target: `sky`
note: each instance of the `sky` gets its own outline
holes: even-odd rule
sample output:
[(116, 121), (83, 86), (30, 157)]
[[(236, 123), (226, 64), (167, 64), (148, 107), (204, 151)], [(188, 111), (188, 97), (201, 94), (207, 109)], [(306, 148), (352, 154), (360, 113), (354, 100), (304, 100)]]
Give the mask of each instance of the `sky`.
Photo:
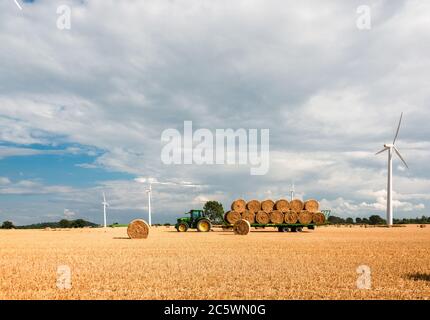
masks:
[[(226, 210), (235, 198), (259, 199), (287, 197), (293, 181), (297, 197), (319, 199), (322, 207), (341, 217), (385, 216), (387, 155), (374, 155), (387, 143), (392, 142), (400, 114), (404, 114), (397, 145), (410, 168), (406, 168), (394, 157), (394, 218), (429, 216), (430, 198), (430, 91), (430, 1), (367, 0), (351, 1), (198, 0), (168, 1), (163, 0), (19, 1), (22, 10), (11, 0), (2, 0), (0, 4), (0, 221), (10, 220), (19, 225), (68, 218), (80, 218), (102, 223), (102, 192), (109, 202), (108, 222), (126, 223), (135, 218), (147, 218), (147, 181), (152, 180), (153, 223), (172, 222), (190, 209), (201, 208), (207, 200), (220, 201)], [(169, 128), (183, 132), (184, 121), (192, 121), (194, 129), (270, 129), (270, 167), (266, 175), (250, 175), (250, 165), (211, 165), (183, 164), (167, 165), (161, 161), (162, 133)], [(65, 4), (71, 8), (71, 29), (58, 28), (58, 7)], [(371, 28), (357, 28), (357, 8), (362, 5), (370, 7)]]

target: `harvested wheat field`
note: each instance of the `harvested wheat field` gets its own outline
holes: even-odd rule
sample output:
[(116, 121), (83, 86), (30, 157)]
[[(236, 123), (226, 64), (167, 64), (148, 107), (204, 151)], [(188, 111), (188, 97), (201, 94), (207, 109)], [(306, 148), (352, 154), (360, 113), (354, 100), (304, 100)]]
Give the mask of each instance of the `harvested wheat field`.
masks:
[[(234, 235), (233, 231), (197, 232), (177, 233), (174, 228), (151, 228), (148, 239), (127, 239), (127, 228), (92, 229), (63, 231), (45, 230), (0, 230), (0, 299), (409, 299), (430, 299), (430, 228), (408, 226), (398, 228), (320, 227), (313, 231), (305, 231), (301, 233), (281, 233), (272, 229), (252, 231), (246, 236)], [(72, 274), (71, 289), (57, 289), (57, 268), (61, 265), (69, 266)], [(362, 264), (371, 268), (371, 289), (357, 289), (357, 268)]]

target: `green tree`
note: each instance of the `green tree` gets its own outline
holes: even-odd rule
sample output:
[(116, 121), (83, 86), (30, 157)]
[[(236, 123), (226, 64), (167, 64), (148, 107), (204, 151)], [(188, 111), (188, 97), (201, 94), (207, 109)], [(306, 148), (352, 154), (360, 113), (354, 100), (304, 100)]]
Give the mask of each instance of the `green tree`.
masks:
[(71, 226), (71, 225), (70, 221), (66, 219), (63, 219), (59, 221), (59, 227), (62, 228), (70, 228)]
[(223, 207), (221, 203), (216, 201), (207, 201), (203, 208), (205, 214), (212, 222), (217, 223), (223, 223), (224, 211)]
[(361, 224), (362, 223), (362, 219), (358, 217), (355, 219), (355, 220), (357, 224)]
[(328, 221), (331, 224), (341, 224), (345, 223), (345, 220), (343, 218), (335, 216), (329, 216)]
[(349, 217), (346, 219), (346, 223), (349, 224), (353, 224), (354, 222), (353, 218)]
[(4, 221), (1, 227), (3, 229), (13, 229), (15, 228), (14, 224), (10, 221)]
[(374, 225), (383, 224), (385, 223), (385, 220), (383, 219), (378, 215), (373, 215), (369, 217), (369, 220), (370, 224)]
[(86, 224), (85, 220), (81, 219), (76, 219), (78, 220), (73, 221), (71, 226), (74, 228), (82, 228), (86, 226)]

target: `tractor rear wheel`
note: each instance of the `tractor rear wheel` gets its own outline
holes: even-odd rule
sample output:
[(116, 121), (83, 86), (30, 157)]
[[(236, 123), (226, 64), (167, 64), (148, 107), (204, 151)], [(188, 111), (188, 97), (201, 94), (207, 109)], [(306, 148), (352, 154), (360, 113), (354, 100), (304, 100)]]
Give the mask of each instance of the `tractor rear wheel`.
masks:
[(179, 223), (177, 227), (177, 231), (180, 232), (186, 232), (188, 229), (188, 225), (186, 223), (182, 222), (183, 223)]
[(210, 221), (207, 219), (202, 219), (197, 222), (197, 226), (196, 226), (198, 231), (201, 232), (208, 232), (210, 231), (212, 226)]

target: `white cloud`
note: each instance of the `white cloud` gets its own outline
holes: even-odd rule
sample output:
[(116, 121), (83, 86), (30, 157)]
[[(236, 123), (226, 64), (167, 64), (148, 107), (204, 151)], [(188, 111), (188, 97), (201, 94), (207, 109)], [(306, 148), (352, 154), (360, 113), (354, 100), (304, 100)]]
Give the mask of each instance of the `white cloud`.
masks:
[(63, 213), (65, 217), (70, 218), (75, 216), (77, 214), (73, 211), (68, 209), (64, 209), (64, 213)]
[(0, 177), (0, 185), (6, 185), (10, 183), (11, 183), (10, 179), (6, 177)]
[(9, 183), (3, 183), (5, 184), (0, 183), (0, 194), (9, 195), (30, 195), (53, 194), (57, 194), (70, 193), (75, 191), (75, 189), (71, 187), (67, 186), (57, 185), (45, 185), (39, 181), (27, 180), (20, 180), (13, 183), (9, 181)]

